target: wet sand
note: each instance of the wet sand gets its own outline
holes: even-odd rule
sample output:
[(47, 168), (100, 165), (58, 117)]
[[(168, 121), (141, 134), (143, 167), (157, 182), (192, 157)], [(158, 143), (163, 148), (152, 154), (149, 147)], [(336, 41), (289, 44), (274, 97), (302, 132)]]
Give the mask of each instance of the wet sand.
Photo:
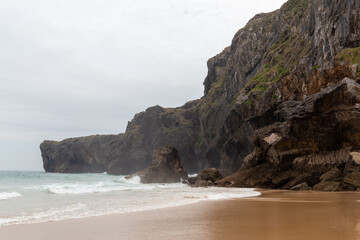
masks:
[(123, 240), (154, 239), (190, 240), (227, 239), (262, 240), (341, 240), (360, 240), (360, 192), (334, 193), (276, 191), (261, 190), (262, 196), (253, 198), (219, 201), (206, 201), (184, 206), (133, 213), (128, 213), (53, 222), (0, 227), (0, 240), (7, 240), (94, 240), (102, 239), (106, 240), (119, 239)]

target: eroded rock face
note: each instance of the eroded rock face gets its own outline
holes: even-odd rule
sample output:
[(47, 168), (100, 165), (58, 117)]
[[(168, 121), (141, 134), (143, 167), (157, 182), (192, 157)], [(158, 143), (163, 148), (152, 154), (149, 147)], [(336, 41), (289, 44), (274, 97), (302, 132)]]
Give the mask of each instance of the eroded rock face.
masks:
[(253, 153), (246, 158), (242, 169), (233, 175), (218, 182), (219, 185), (229, 185), (232, 180), (237, 186), (281, 188), (286, 189), (304, 189), (308, 187), (317, 190), (331, 191), (350, 190), (356, 190), (360, 180), (360, 167), (357, 161), (357, 154), (353, 152), (360, 150), (360, 110), (356, 107), (360, 100), (360, 85), (353, 80), (346, 78), (340, 83), (326, 88), (302, 101), (285, 101), (274, 111), (280, 121), (256, 131), (254, 143), (255, 148)]
[(164, 108), (157, 106), (152, 107), (143, 112), (136, 114), (133, 120), (129, 122), (125, 133), (118, 135), (100, 135), (66, 139), (60, 142), (54, 141), (44, 141), (40, 146), (42, 154), (45, 172), (107, 172), (110, 174), (115, 174), (126, 175), (134, 173), (146, 167), (151, 163), (153, 150), (165, 144), (170, 144), (179, 149), (179, 153), (187, 170), (197, 172), (200, 168), (199, 163), (200, 153), (196, 151), (197, 141), (199, 141), (198, 133), (199, 123), (197, 116), (196, 107), (198, 101), (191, 101), (180, 108), (170, 109)]
[(168, 145), (164, 145), (154, 151), (153, 156), (153, 160), (150, 166), (143, 170), (138, 172), (126, 178), (131, 178), (135, 176), (139, 176), (142, 183), (178, 183), (188, 178), (188, 174), (183, 167), (177, 150), (172, 146)]
[(46, 172), (73, 173), (93, 172), (100, 173), (108, 171), (109, 163), (116, 159), (121, 159), (122, 163), (120, 168), (116, 169), (120, 175), (128, 171), (134, 171), (137, 167), (134, 162), (127, 161), (128, 159), (124, 157), (125, 155), (121, 148), (124, 140), (124, 134), (119, 135), (99, 135), (86, 137), (66, 139), (66, 140), (60, 142), (52, 141), (45, 141), (40, 145), (43, 161), (43, 165)]

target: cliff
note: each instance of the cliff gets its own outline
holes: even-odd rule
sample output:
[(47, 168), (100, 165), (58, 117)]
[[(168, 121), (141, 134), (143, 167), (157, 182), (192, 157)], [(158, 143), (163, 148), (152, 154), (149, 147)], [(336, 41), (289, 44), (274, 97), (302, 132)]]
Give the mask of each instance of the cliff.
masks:
[[(99, 172), (106, 171), (119, 174), (129, 174), (141, 170), (151, 163), (151, 152), (163, 144), (172, 144), (178, 151), (187, 172), (195, 172), (207, 168), (219, 168), (223, 174), (228, 175), (242, 168), (255, 168), (259, 163), (257, 158), (249, 158), (265, 150), (257, 146), (257, 139), (265, 138), (264, 131), (269, 135), (281, 130), (273, 126), (289, 123), (288, 111), (298, 111), (302, 102), (311, 99), (323, 89), (339, 84), (345, 77), (360, 81), (360, 0), (329, 1), (319, 0), (290, 0), (279, 9), (270, 13), (259, 14), (250, 20), (245, 27), (236, 33), (230, 46), (208, 61), (208, 74), (204, 82), (205, 92), (201, 99), (190, 102), (179, 108), (164, 108), (156, 106), (136, 115), (128, 125), (125, 134), (110, 136), (95, 136), (73, 139), (68, 139), (58, 142), (45, 141), (40, 145), (46, 171), (57, 172)], [(325, 154), (330, 151), (346, 149), (350, 152), (356, 152), (360, 146), (358, 138), (349, 142), (345, 138), (338, 141), (344, 145), (331, 145), (327, 148), (319, 148), (313, 147), (311, 151), (298, 155), (292, 155), (280, 160), (287, 162), (287, 167), (298, 157), (313, 154)], [(302, 128), (305, 133), (304, 142), (315, 143), (336, 134), (330, 129), (334, 126), (329, 124), (327, 133), (311, 135), (317, 130)], [(325, 112), (312, 111), (311, 117), (303, 118), (303, 126), (311, 126), (317, 115)], [(330, 106), (351, 105), (348, 101), (342, 104), (342, 98), (338, 98), (339, 102)], [(301, 147), (283, 144), (287, 151)], [(349, 124), (349, 132), (359, 131), (354, 125)], [(284, 187), (280, 184), (275, 186), (267, 183), (259, 185), (273, 187)], [(293, 134), (290, 130), (279, 137), (286, 139), (286, 134)], [(334, 108), (330, 111), (343, 112), (342, 108)], [(279, 165), (272, 165), (268, 167), (277, 169)], [(259, 186), (254, 183), (246, 186)], [(266, 162), (269, 158), (260, 158)], [(233, 180), (241, 181), (239, 177)]]

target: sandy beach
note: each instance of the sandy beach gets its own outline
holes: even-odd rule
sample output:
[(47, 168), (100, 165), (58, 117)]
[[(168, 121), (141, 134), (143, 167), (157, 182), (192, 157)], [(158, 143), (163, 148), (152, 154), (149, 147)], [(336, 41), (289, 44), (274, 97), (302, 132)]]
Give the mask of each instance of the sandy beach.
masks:
[(323, 239), (332, 240), (353, 240), (360, 239), (360, 192), (329, 193), (313, 192), (297, 192), (261, 190), (263, 194), (259, 197), (219, 201), (205, 201), (184, 206), (140, 212), (128, 213), (44, 223), (0, 227), (0, 240), (58, 240), (62, 239), (87, 240), (104, 239), (108, 240), (117, 239), (178, 239), (197, 240), (214, 239), (279, 240), (284, 239), (288, 240), (313, 239), (319, 240)]

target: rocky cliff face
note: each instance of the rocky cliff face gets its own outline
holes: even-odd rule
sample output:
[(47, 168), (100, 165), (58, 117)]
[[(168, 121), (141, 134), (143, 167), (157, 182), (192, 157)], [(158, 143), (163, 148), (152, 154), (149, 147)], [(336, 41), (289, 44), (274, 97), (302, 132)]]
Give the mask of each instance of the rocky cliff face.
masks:
[(274, 113), (279, 120), (273, 124), (257, 130), (254, 142), (255, 150), (245, 158), (242, 168), (234, 174), (218, 182), (222, 187), (230, 185), (252, 187), (265, 187), (289, 189), (300, 189), (329, 190), (333, 191), (342, 190), (355, 190), (360, 187), (360, 167), (357, 158), (360, 148), (359, 142), (360, 138), (360, 85), (350, 79), (346, 78), (342, 82), (326, 88), (302, 101), (289, 100), (284, 102), (277, 107)]
[[(232, 44), (219, 54), (208, 61), (208, 74), (204, 82), (205, 89), (203, 98), (188, 103), (181, 107), (172, 109), (156, 106), (136, 115), (128, 125), (125, 134), (114, 136), (97, 136), (53, 142), (45, 141), (41, 146), (45, 170), (59, 172), (88, 171), (107, 171), (112, 173), (129, 174), (144, 168), (151, 162), (151, 154), (154, 149), (164, 144), (171, 144), (177, 148), (185, 168), (189, 172), (196, 172), (202, 169), (214, 167), (220, 169), (223, 174), (231, 174), (241, 167), (245, 158), (254, 151), (259, 152), (257, 141), (259, 134), (275, 124), (282, 124), (288, 121), (286, 111), (294, 111), (300, 109), (292, 105), (312, 98), (323, 89), (338, 84), (346, 77), (359, 81), (360, 77), (360, 0), (329, 1), (325, 0), (290, 0), (278, 10), (270, 13), (258, 14), (242, 29), (235, 34)], [(306, 126), (314, 126), (310, 123), (316, 119), (312, 114), (312, 118), (306, 118)], [(309, 141), (320, 141), (325, 136), (318, 133), (316, 139), (312, 137)], [(353, 141), (348, 144), (353, 147), (360, 142)], [(323, 150), (318, 148), (313, 154), (321, 154)], [(294, 147), (286, 144), (289, 152)], [(252, 162), (247, 158), (247, 166)], [(332, 150), (328, 148), (325, 152)]]
[(198, 140), (199, 122), (197, 116), (196, 107), (197, 101), (186, 103), (182, 108), (168, 109), (158, 106), (152, 107), (143, 112), (136, 114), (133, 120), (129, 122), (125, 133), (118, 135), (100, 135), (68, 139), (59, 142), (51, 141), (44, 141), (40, 146), (42, 154), (45, 171), (52, 172), (107, 172), (111, 174), (120, 174), (127, 175), (141, 170), (147, 167), (151, 162), (153, 150), (165, 144), (172, 144), (178, 149), (184, 165), (187, 170), (196, 172), (199, 168), (195, 147)]

